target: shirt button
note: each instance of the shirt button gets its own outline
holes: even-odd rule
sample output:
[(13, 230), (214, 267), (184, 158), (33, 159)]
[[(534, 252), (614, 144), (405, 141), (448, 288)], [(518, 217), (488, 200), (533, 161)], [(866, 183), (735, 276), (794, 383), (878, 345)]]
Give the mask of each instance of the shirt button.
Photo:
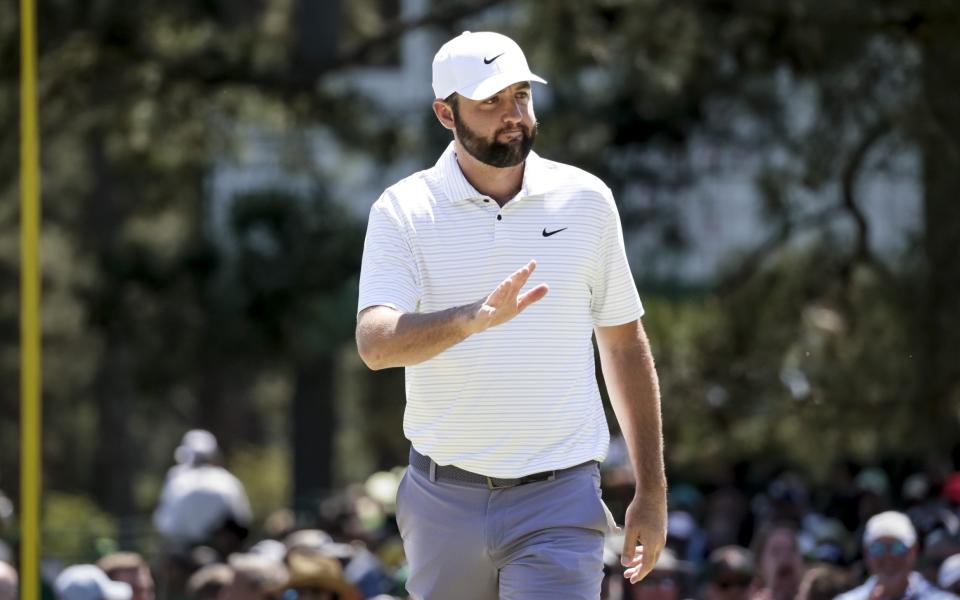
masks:
[(502, 215), (498, 214), (497, 216), (497, 220), (499, 221), (502, 220)]
[(490, 199), (489, 198), (485, 198), (482, 200), (486, 203), (489, 203), (490, 201)]

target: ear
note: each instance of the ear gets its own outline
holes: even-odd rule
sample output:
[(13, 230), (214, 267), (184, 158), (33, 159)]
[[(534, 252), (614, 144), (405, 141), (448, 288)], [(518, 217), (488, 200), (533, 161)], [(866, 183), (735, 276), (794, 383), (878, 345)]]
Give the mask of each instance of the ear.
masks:
[(435, 99), (432, 105), (433, 110), (438, 120), (443, 127), (451, 131), (455, 130), (455, 120), (452, 109), (442, 99)]

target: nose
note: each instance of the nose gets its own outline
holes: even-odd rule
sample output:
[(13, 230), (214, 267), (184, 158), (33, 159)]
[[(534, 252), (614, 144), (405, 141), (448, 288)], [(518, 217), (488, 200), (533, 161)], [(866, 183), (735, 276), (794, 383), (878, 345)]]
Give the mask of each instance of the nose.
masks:
[(503, 120), (505, 124), (514, 125), (521, 123), (523, 119), (523, 109), (520, 102), (514, 99), (510, 102), (506, 103), (506, 109), (503, 116)]

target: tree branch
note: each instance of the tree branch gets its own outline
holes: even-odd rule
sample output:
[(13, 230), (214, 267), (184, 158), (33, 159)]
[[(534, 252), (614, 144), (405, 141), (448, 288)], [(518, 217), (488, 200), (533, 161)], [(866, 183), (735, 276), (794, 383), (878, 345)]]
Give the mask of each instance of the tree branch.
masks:
[(736, 271), (721, 280), (717, 287), (718, 291), (721, 295), (726, 295), (750, 280), (763, 265), (767, 259), (778, 251), (790, 241), (796, 233), (824, 226), (834, 219), (840, 213), (841, 208), (837, 206), (831, 206), (820, 211), (794, 220), (788, 219), (783, 222), (778, 230), (748, 254)]
[(869, 225), (865, 215), (856, 200), (855, 188), (857, 179), (868, 153), (883, 136), (892, 130), (890, 120), (882, 118), (868, 128), (861, 139), (854, 148), (844, 166), (841, 176), (841, 190), (840, 207), (848, 213), (855, 223), (857, 234), (857, 239), (854, 254), (854, 261), (860, 261), (873, 262), (869, 242)]
[(893, 122), (887, 117), (881, 117), (872, 125), (868, 127), (860, 141), (854, 148), (842, 172), (840, 208), (848, 213), (854, 221), (857, 229), (857, 241), (851, 260), (852, 264), (861, 263), (865, 264), (889, 284), (894, 278), (893, 273), (870, 248), (869, 239), (869, 223), (862, 209), (856, 199), (856, 181), (869, 152), (882, 138), (893, 130)]

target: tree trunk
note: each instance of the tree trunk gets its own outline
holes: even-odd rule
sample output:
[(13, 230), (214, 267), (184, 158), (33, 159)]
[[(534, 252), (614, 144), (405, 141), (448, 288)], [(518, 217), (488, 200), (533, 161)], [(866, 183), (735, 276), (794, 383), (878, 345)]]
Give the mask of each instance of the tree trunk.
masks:
[(924, 99), (927, 111), (922, 137), (925, 233), (924, 251), (927, 264), (927, 281), (921, 333), (923, 337), (922, 359), (919, 363), (922, 400), (931, 452), (942, 457), (951, 444), (958, 440), (957, 408), (960, 403), (960, 103), (957, 91), (960, 87), (960, 41), (949, 30), (933, 27), (922, 39)]
[[(97, 240), (94, 250), (108, 274), (105, 278), (105, 292), (99, 296), (95, 314), (104, 342), (104, 348), (94, 381), (99, 430), (94, 451), (94, 476), (91, 490), (101, 508), (115, 515), (128, 516), (134, 513), (133, 482), (136, 458), (140, 453), (129, 433), (129, 419), (135, 392), (133, 380), (135, 366), (124, 328), (123, 282), (110, 278), (110, 266), (115, 264), (113, 243), (120, 220), (114, 173), (105, 152), (106, 133), (96, 129), (87, 140), (95, 187), (87, 207), (85, 225), (89, 240)], [(121, 538), (129, 532), (121, 531)]]
[(317, 501), (332, 487), (332, 466), (336, 418), (333, 398), (336, 362), (335, 355), (331, 352), (316, 357), (307, 363), (298, 364), (296, 371), (296, 388), (294, 393), (292, 411), (294, 508), (298, 513), (316, 511)]

